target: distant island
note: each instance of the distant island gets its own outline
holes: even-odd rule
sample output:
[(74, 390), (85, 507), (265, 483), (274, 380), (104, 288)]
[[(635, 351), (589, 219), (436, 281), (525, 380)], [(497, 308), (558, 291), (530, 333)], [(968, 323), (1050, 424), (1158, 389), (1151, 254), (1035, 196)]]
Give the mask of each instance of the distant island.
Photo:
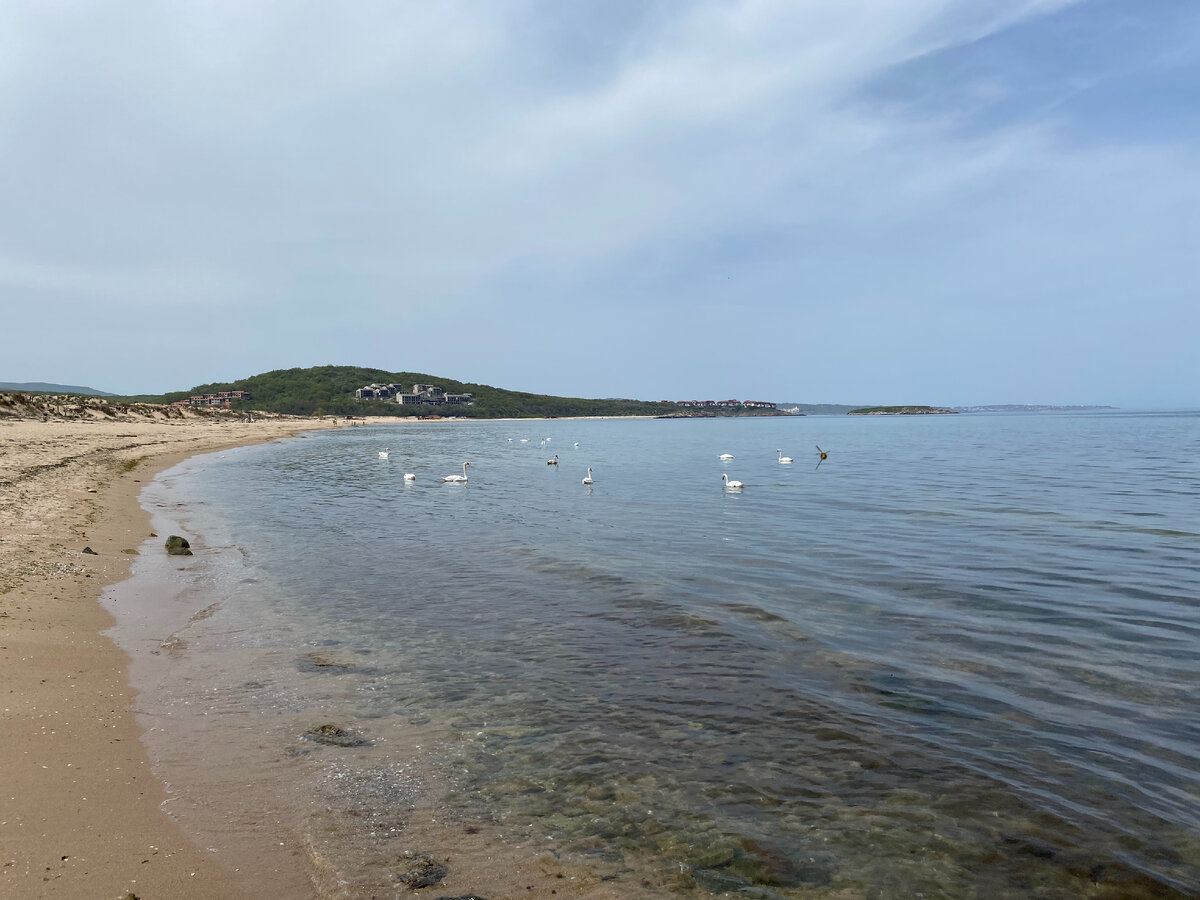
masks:
[(927, 415), (956, 414), (956, 410), (952, 409), (927, 406), (877, 406), (851, 410), (847, 415)]

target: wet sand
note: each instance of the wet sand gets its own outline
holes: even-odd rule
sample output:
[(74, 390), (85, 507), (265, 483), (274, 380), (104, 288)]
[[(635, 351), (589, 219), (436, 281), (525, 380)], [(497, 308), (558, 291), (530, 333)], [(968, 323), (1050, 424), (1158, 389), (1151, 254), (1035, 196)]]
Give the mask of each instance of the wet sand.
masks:
[[(267, 417), (248, 424), (236, 416), (84, 413), (73, 419), (57, 419), (52, 412), (48, 419), (0, 417), (0, 696), (0, 896), (72, 898), (238, 898), (251, 896), (240, 873), (227, 868), (183, 833), (160, 807), (167, 795), (154, 775), (131, 709), (134, 697), (128, 683), (128, 658), (102, 632), (114, 623), (99, 601), (103, 588), (126, 577), (139, 546), (149, 537), (149, 516), (138, 504), (140, 488), (160, 471), (193, 454), (286, 437), (308, 430), (336, 427), (334, 421)], [(254, 897), (297, 897), (297, 886), (311, 894), (303, 849), (288, 848), (254, 872)]]

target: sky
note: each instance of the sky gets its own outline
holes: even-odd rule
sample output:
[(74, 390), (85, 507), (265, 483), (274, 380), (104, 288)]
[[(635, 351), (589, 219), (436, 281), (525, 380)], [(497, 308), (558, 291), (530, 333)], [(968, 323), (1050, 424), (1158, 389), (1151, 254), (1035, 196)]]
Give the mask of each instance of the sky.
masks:
[(579, 0), (288, 2), (7, 0), (0, 8), (0, 380), (81, 384), (116, 393), (162, 393), (293, 366), (358, 365), (566, 396), (953, 405), (1005, 403), (1100, 404), (1134, 408), (1198, 408), (1200, 399), (1200, 4), (1187, 0)]

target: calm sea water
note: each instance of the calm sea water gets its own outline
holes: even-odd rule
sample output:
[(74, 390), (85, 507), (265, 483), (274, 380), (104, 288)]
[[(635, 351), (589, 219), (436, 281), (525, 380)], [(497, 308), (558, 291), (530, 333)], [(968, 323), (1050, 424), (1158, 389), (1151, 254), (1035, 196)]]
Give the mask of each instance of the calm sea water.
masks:
[[(202, 611), (163, 644), (171, 660), (142, 705), (171, 713), (158, 754), (165, 778), (187, 763), (171, 728), (212, 736), (250, 720), (258, 723), (246, 754), (292, 772), (274, 790), (302, 789), (308, 806), (289, 814), (345, 896), (395, 882), (396, 851), (457, 852), (415, 841), (420, 819), (450, 829), (436, 838), (539, 853), (614, 887), (618, 895), (1099, 897), (1200, 896), (1200, 413), (1103, 413), (902, 417), (417, 423), (351, 429), (194, 459), (160, 478), (146, 493), (154, 510), (194, 539), (198, 556), (172, 578)], [(323, 744), (318, 724), (344, 728), (343, 744)], [(470, 460), (468, 485), (440, 483)], [(722, 472), (747, 484), (743, 492), (723, 490)], [(126, 591), (153, 576), (148, 559)]]

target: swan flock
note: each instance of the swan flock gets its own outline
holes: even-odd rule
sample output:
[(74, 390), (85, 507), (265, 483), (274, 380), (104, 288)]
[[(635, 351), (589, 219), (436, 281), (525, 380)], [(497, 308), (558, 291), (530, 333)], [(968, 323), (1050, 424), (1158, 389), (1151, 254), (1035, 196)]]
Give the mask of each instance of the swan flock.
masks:
[[(461, 484), (468, 483), (467, 469), (472, 464), (465, 460), (462, 464), (462, 474), (446, 475), (440, 480), (444, 483)], [(730, 479), (727, 473), (723, 473), (721, 477), (725, 488), (731, 490), (741, 490), (745, 488), (744, 482), (734, 479)], [(585, 476), (582, 480), (582, 484), (589, 486), (594, 484), (592, 468), (588, 467)], [(793, 458), (783, 456), (782, 449), (777, 449), (777, 459), (780, 464), (790, 464), (794, 462)], [(817, 467), (828, 458), (828, 453), (817, 446), (818, 461)], [(417, 479), (415, 473), (404, 473), (403, 478), (405, 482), (413, 482)], [(377, 452), (381, 459), (389, 459), (390, 447)], [(556, 453), (553, 458), (547, 460), (547, 465), (554, 466), (559, 466), (559, 457)], [(723, 461), (734, 459), (733, 454), (723, 453), (718, 458)], [(542, 441), (543, 445), (551, 439), (546, 438)]]

